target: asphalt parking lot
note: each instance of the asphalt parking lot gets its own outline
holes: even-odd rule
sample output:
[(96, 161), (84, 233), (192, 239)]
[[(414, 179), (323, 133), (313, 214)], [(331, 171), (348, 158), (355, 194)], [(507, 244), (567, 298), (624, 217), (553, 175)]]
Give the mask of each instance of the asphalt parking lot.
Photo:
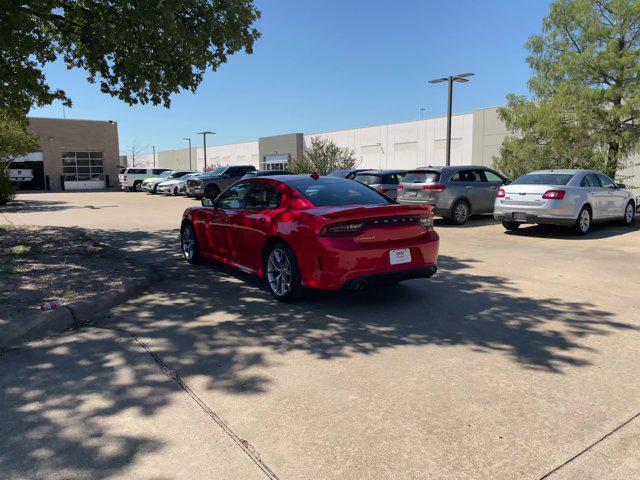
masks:
[(615, 225), (597, 226), (586, 238), (569, 235), (563, 229), (528, 227), (507, 235), (492, 219), (474, 219), (462, 228), (435, 222), (441, 238), (440, 272), (433, 278), (358, 293), (316, 293), (293, 305), (276, 304), (255, 279), (211, 263), (193, 268), (180, 260), (176, 240), (181, 212), (196, 201), (179, 197), (160, 198), (135, 192), (20, 194), (25, 207), (0, 213), (0, 223), (77, 226), (165, 271), (167, 279), (154, 290), (113, 310), (99, 325), (0, 356), (1, 417), (0, 468), (5, 478), (231, 478), (329, 479), (398, 478), (437, 479), (595, 479), (640, 478), (640, 300), (640, 221), (632, 228)]

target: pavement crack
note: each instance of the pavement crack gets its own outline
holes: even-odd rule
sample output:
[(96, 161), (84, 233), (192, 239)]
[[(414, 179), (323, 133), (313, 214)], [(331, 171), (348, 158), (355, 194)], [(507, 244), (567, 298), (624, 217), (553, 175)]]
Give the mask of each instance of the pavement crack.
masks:
[(538, 478), (538, 480), (544, 480), (550, 478), (554, 474), (564, 467), (589, 451), (620, 430), (625, 427), (636, 419), (640, 417), (640, 411), (618, 426), (601, 437), (590, 445), (544, 475)]
[(174, 369), (164, 362), (160, 356), (152, 350), (150, 346), (134, 333), (125, 329), (94, 326), (94, 328), (112, 331), (122, 333), (127, 335), (151, 357), (161, 371), (172, 380), (184, 391), (188, 394), (191, 398), (204, 412), (208, 416), (227, 434), (263, 472), (269, 480), (279, 480), (279, 477), (265, 464), (260, 455), (256, 450), (248, 441), (238, 436), (196, 393), (182, 380), (178, 370)]

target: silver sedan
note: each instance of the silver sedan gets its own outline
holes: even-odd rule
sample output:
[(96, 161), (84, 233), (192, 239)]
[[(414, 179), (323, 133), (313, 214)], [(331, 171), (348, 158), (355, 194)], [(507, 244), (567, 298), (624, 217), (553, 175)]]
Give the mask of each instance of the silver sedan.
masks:
[(588, 170), (542, 170), (523, 175), (511, 183), (500, 188), (496, 196), (494, 208), (494, 217), (502, 222), (506, 230), (515, 230), (523, 223), (564, 225), (573, 227), (577, 233), (584, 235), (590, 230), (592, 223), (601, 221), (620, 220), (629, 225), (634, 221), (636, 205), (632, 193), (626, 190), (624, 185), (618, 184), (602, 173)]

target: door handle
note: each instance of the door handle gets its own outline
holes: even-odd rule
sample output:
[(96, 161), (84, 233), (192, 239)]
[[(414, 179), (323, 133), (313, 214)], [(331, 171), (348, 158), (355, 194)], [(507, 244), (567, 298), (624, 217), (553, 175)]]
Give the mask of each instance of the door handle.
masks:
[(490, 187), (491, 190), (494, 190), (498, 187), (493, 186)]
[(471, 186), (468, 186), (464, 187), (468, 190), (473, 188)]

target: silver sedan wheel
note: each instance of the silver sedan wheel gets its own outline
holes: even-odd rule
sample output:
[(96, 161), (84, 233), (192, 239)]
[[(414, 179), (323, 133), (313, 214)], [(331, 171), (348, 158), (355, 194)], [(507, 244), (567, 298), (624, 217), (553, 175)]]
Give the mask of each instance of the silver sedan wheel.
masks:
[(626, 206), (624, 219), (627, 224), (629, 224), (633, 221), (634, 213), (634, 207), (633, 205), (630, 201)]
[(580, 215), (579, 222), (579, 228), (582, 233), (586, 233), (589, 229), (590, 227), (591, 219), (589, 211), (587, 209), (583, 209)]
[(194, 255), (195, 249), (195, 237), (194, 232), (191, 226), (187, 225), (182, 229), (181, 239), (182, 249), (184, 255), (187, 260), (192, 260)]
[(276, 248), (270, 253), (267, 264), (267, 277), (271, 290), (278, 296), (284, 296), (291, 291), (291, 279), (292, 275), (291, 270), (291, 265), (289, 259), (283, 250)]
[(454, 216), (457, 222), (461, 223), (465, 221), (467, 219), (468, 215), (468, 208), (466, 203), (461, 201), (457, 204), (454, 212)]

